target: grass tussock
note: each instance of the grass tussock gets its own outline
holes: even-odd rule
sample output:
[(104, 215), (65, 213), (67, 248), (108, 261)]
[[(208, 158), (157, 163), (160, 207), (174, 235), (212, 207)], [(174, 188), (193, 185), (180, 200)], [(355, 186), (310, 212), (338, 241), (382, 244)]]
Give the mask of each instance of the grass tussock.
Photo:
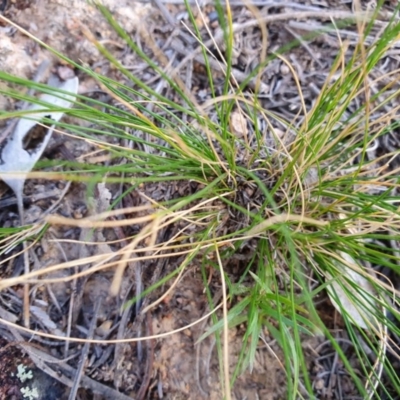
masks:
[[(363, 398), (393, 394), (391, 390), (400, 391), (400, 381), (391, 361), (398, 353), (398, 344), (393, 338), (400, 336), (397, 288), (389, 277), (398, 273), (400, 260), (398, 246), (400, 218), (398, 203), (399, 180), (398, 147), (390, 145), (392, 133), (398, 130), (398, 109), (386, 105), (400, 94), (396, 84), (396, 71), (376, 73), (384, 56), (400, 38), (398, 21), (390, 20), (371, 44), (364, 42), (374, 24), (376, 13), (356, 21), (359, 41), (352, 52), (338, 34), (340, 49), (322, 88), (310, 105), (304, 97), (301, 79), (283, 49), (268, 55), (268, 31), (261, 29), (262, 49), (258, 66), (245, 81), (239, 82), (233, 73), (234, 28), (230, 3), (217, 8), (224, 44), (218, 47), (218, 57), (206, 46), (201, 46), (204, 71), (212, 97), (201, 103), (172, 68), (156, 43), (152, 43), (153, 58), (131, 40), (103, 6), (99, 7), (112, 26), (129, 47), (175, 95), (170, 96), (137, 78), (88, 32), (88, 36), (106, 58), (132, 86), (117, 81), (75, 64), (81, 71), (93, 77), (111, 100), (105, 103), (81, 95), (67, 115), (91, 124), (57, 123), (57, 129), (64, 138), (84, 141), (92, 147), (91, 155), (106, 156), (107, 164), (73, 160), (41, 160), (29, 177), (86, 183), (87, 197), (94, 201), (90, 215), (79, 220), (53, 214), (27, 227), (0, 229), (0, 250), (5, 264), (21, 252), (6, 256), (24, 240), (32, 247), (49, 228), (56, 226), (76, 227), (89, 232), (86, 244), (91, 244), (90, 231), (137, 226), (137, 232), (128, 237), (108, 242), (112, 252), (64, 262), (0, 281), (0, 291), (20, 284), (41, 285), (70, 281), (104, 270), (114, 271), (109, 291), (117, 296), (129, 264), (161, 259), (170, 260), (172, 266), (126, 305), (131, 307), (162, 286), (165, 293), (144, 307), (149, 311), (173, 293), (182, 276), (193, 267), (202, 277), (210, 311), (203, 318), (211, 318), (213, 325), (203, 336), (215, 335), (219, 351), (223, 385), (227, 399), (235, 379), (246, 369), (252, 367), (259, 342), (266, 332), (282, 349), (281, 365), (286, 374), (288, 398), (311, 398), (315, 391), (302, 344), (305, 337), (320, 336), (328, 339)], [(299, 97), (297, 115), (290, 119), (263, 107), (260, 97), (263, 81), (263, 68), (274, 59), (279, 59), (290, 74)], [(362, 372), (355, 370), (317, 301), (328, 294), (340, 315)], [(229, 368), (229, 330), (239, 326), (243, 335), (243, 345), (235, 371)], [(119, 195), (100, 211), (94, 189), (99, 182), (120, 187)], [(187, 4), (191, 35), (201, 44), (206, 42), (192, 7)], [(1, 73), (0, 78), (16, 86), (31, 87), (44, 93), (49, 88)], [(122, 208), (124, 198), (137, 191), (142, 205)], [(154, 195), (161, 186), (171, 188), (180, 195), (160, 198)], [(212, 291), (209, 284), (211, 275), (220, 282), (221, 296)], [(7, 95), (33, 102), (35, 98), (26, 98), (17, 90), (8, 90)], [(48, 274), (67, 269), (72, 270), (68, 277), (53, 278)], [(20, 116), (20, 112), (2, 113), (1, 118)], [(248, 6), (256, 19), (263, 18), (254, 7)], [(220, 63), (220, 73), (216, 80), (213, 64)], [(50, 334), (35, 332), (42, 336), (56, 338)], [(382, 382), (390, 382), (390, 390)]]

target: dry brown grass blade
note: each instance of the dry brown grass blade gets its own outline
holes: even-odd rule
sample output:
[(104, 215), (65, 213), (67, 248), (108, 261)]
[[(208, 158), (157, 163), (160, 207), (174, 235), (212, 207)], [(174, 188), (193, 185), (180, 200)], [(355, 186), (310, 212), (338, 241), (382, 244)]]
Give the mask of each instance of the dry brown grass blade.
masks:
[(223, 368), (225, 391), (225, 399), (230, 400), (231, 398), (230, 376), (230, 372), (229, 353), (230, 355), (229, 346), (229, 336), (228, 315), (227, 292), (226, 284), (225, 280), (224, 271), (221, 258), (218, 250), (218, 246), (216, 244), (215, 249), (216, 255), (220, 271), (222, 288), (222, 299), (223, 321), (223, 360), (224, 368)]
[[(157, 236), (159, 229), (160, 222), (158, 218), (155, 218), (151, 223), (147, 225), (143, 228), (141, 230), (131, 243), (124, 248), (125, 252), (120, 261), (118, 262), (111, 285), (110, 289), (110, 293), (115, 296), (118, 294), (125, 269), (127, 265), (128, 260), (131, 256), (132, 252), (137, 246), (140, 242), (144, 240), (148, 237), (152, 237)], [(154, 248), (154, 243), (150, 243), (150, 248)]]
[(288, 214), (280, 214), (269, 218), (252, 228), (246, 235), (246, 237), (260, 234), (271, 226), (278, 223), (293, 222), (306, 223), (311, 225), (320, 226), (326, 226), (330, 223), (327, 221), (318, 220), (300, 215)]

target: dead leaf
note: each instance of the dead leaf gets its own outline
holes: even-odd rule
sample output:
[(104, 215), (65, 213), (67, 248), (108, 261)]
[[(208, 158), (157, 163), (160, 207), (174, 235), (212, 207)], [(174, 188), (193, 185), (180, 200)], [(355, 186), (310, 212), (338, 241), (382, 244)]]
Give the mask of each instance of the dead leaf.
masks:
[[(62, 111), (49, 110), (46, 106), (38, 104), (32, 104), (27, 111), (38, 111), (31, 114), (27, 117), (20, 118), (17, 123), (13, 132), (1, 152), (0, 176), (15, 193), (18, 198), (22, 198), (23, 188), (25, 180), (27, 176), (41, 156), (49, 141), (53, 131), (54, 125), (48, 128), (40, 143), (31, 151), (26, 150), (24, 140), (29, 132), (44, 118), (49, 118), (56, 122), (60, 120), (63, 114)], [(75, 95), (78, 89), (78, 78), (75, 77), (64, 82), (56, 81), (57, 88), (71, 93), (71, 95), (57, 93), (57, 96), (52, 94), (44, 94), (39, 98), (44, 102), (61, 109), (69, 108), (75, 99)], [(19, 172), (18, 176), (12, 175)]]
[(53, 322), (49, 316), (42, 308), (32, 305), (31, 304), (30, 309), (31, 313), (49, 330), (49, 332), (55, 335), (62, 337), (66, 336), (65, 335), (62, 331), (58, 329), (57, 325)]
[(340, 263), (338, 260), (335, 264), (339, 270), (337, 278), (333, 278), (331, 274), (325, 273), (327, 279), (329, 280), (327, 288), (328, 295), (335, 308), (341, 313), (346, 312), (354, 324), (363, 329), (370, 329), (377, 326), (377, 322), (375, 317), (376, 311), (379, 306), (376, 300), (376, 293), (372, 285), (367, 278), (362, 275), (355, 270), (360, 268), (352, 257), (348, 253), (340, 252), (340, 255), (346, 264)]
[(243, 114), (239, 111), (233, 111), (230, 117), (232, 118), (230, 120), (232, 132), (239, 138), (242, 138), (247, 136), (248, 135), (247, 122)]

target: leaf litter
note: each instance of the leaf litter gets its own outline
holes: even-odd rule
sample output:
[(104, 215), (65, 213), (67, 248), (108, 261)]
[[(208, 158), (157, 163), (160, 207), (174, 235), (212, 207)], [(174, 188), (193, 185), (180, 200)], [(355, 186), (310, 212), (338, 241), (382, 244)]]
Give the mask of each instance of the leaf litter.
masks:
[[(38, 339), (36, 343), (52, 348), (57, 357), (26, 348), (33, 360), (56, 379), (60, 379), (49, 366), (53, 362), (60, 366), (64, 379), (63, 383), (75, 392), (79, 386), (104, 398), (129, 398), (106, 387), (113, 381), (114, 388), (137, 398), (164, 398), (221, 398), (217, 369), (216, 345), (212, 338), (207, 338), (196, 347), (202, 353), (196, 358), (192, 353), (197, 340), (204, 332), (205, 326), (190, 328), (164, 339), (147, 341), (144, 349), (129, 343), (121, 343), (107, 348), (97, 343), (80, 349), (72, 342), (63, 352), (54, 340)], [(69, 288), (65, 273), (60, 276), (66, 279), (57, 290), (56, 284), (47, 284), (47, 302), (36, 295), (35, 302), (39, 302), (42, 316), (35, 321), (44, 332), (51, 332), (51, 321), (71, 335), (86, 338), (95, 337), (94, 324), (107, 327), (97, 337), (101, 339), (138, 337), (144, 334), (161, 333), (183, 326), (202, 317), (209, 307), (202, 289), (202, 282), (196, 274), (184, 273), (171, 298), (166, 298), (152, 313), (140, 318), (140, 308), (120, 308), (136, 289), (136, 296), (141, 292), (140, 286), (148, 287), (183, 261), (182, 256), (139, 261), (142, 272), (139, 282), (137, 265), (129, 264), (125, 272), (120, 293), (114, 300), (117, 304), (107, 303), (107, 288), (111, 284), (112, 273), (87, 275), (87, 279), (78, 278)], [(178, 23), (185, 12), (180, 2), (157, 1), (160, 12), (152, 8), (154, 15), (146, 20), (146, 25), (137, 30), (130, 28), (141, 47), (168, 69), (160, 53), (154, 53), (156, 43), (168, 57), (174, 71), (204, 107), (212, 96), (202, 77), (202, 59), (199, 45)], [(137, 224), (129, 229), (99, 228), (94, 232), (74, 226), (70, 227), (54, 226), (53, 238), (49, 234), (36, 246), (48, 247), (39, 257), (40, 268), (89, 257), (96, 259), (92, 264), (74, 267), (80, 272), (97, 264), (96, 254), (102, 246), (111, 246), (112, 251), (117, 252), (118, 246), (109, 243), (122, 242), (141, 229)], [(233, 390), (234, 398), (285, 399), (285, 374), (277, 360), (283, 360), (281, 350), (265, 329), (262, 338), (267, 345), (260, 342), (252, 373), (247, 372), (238, 379)], [(274, 2), (265, 6), (271, 51), (288, 42), (297, 34), (323, 27), (323, 21), (334, 16), (329, 4), (316, 6), (311, 3), (287, 3), (284, 8)], [(313, 373), (315, 386), (321, 398), (356, 398), (354, 386), (339, 364), (331, 346), (320, 337), (304, 339), (307, 367)], [(289, 55), (300, 79), (306, 104), (310, 106), (326, 78), (337, 51), (336, 34), (326, 33), (307, 46), (296, 47)], [(264, 107), (294, 120), (299, 110), (300, 98), (291, 76), (282, 60), (275, 59), (264, 69), (260, 99)], [(234, 76), (240, 83), (259, 61), (260, 43), (257, 22), (241, 2), (233, 2), (235, 19), (235, 56)], [(123, 199), (123, 206), (138, 207), (149, 204), (148, 198), (157, 201), (175, 198), (199, 189), (177, 183), (147, 184)], [(76, 184), (65, 196), (58, 209), (59, 213), (68, 217), (90, 217), (92, 206), (85, 195), (86, 185)], [(52, 44), (74, 57), (94, 66), (100, 56), (81, 38), (74, 50), (75, 54), (65, 48), (60, 32), (56, 32)], [(130, 68), (138, 78), (146, 82), (157, 81), (156, 75), (130, 52), (115, 50), (122, 63)], [(75, 158), (94, 150), (87, 145), (73, 139), (68, 143), (57, 144), (58, 156), (68, 153)], [(240, 137), (245, 135), (251, 145), (252, 127), (248, 126), (243, 115), (234, 113), (232, 117), (233, 131)], [(206, 5), (203, 10), (213, 28), (214, 39), (206, 47), (221, 46), (221, 30), (213, 21), (214, 6)], [(231, 369), (235, 366), (240, 349), (241, 327), (231, 331)], [(244, 186), (239, 201), (244, 205), (258, 203), (258, 195), (250, 185)], [(251, 256), (244, 252), (231, 261), (230, 272), (240, 271)], [(97, 186), (97, 195), (105, 200), (101, 212), (107, 205), (108, 191), (116, 195), (121, 188)], [(346, 4), (332, 1), (338, 19), (353, 12)], [(167, 242), (182, 226), (176, 226), (171, 233), (167, 227), (156, 239), (157, 244)], [(8, 304), (12, 303), (16, 314), (20, 311), (18, 293), (10, 291), (5, 294)], [(352, 346), (344, 329), (339, 332), (337, 339), (350, 354)], [(398, 140), (395, 134), (381, 140), (381, 147), (398, 148)], [(398, 69), (397, 57), (388, 55), (382, 70)], [(357, 44), (356, 32), (342, 29), (339, 35), (347, 37), (351, 46)], [(163, 293), (162, 287), (145, 298), (142, 306), (146, 307)], [(220, 291), (218, 278), (210, 275), (210, 284), (217, 300)], [(174, 96), (169, 85), (155, 85), (155, 90)], [(308, 12), (308, 23), (302, 26), (297, 18), (300, 12)], [(219, 63), (212, 63), (216, 78), (222, 74)], [(122, 78), (106, 68), (107, 63), (98, 67), (115, 78)], [(69, 289), (77, 296), (75, 305), (69, 304)], [(287, 136), (286, 127), (278, 125), (273, 130)], [(10, 341), (25, 342), (22, 336), (8, 337)], [(275, 139), (270, 137), (270, 151), (276, 151)], [(336, 332), (341, 323), (340, 318), (330, 326)], [(88, 23), (93, 24), (86, 9), (82, 14)], [(101, 34), (106, 41), (112, 34), (105, 29)], [(149, 211), (141, 210), (134, 214), (145, 218)], [(71, 37), (77, 35), (72, 26), (68, 27)], [(69, 324), (65, 319), (65, 309), (71, 315)], [(75, 356), (68, 364), (60, 359)], [(237, 229), (225, 222), (225, 229)], [(78, 239), (84, 244), (74, 245), (73, 241)], [(199, 16), (199, 28), (205, 28)], [(57, 15), (58, 6), (52, 5)]]

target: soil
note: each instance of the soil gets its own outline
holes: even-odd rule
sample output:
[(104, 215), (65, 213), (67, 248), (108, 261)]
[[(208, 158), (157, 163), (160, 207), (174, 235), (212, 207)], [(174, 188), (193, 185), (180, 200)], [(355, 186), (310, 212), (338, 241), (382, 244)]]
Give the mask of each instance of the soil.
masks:
[[(207, 319), (165, 337), (146, 341), (139, 345), (135, 342), (115, 345), (92, 344), (87, 350), (83, 344), (33, 337), (0, 324), (0, 400), (24, 398), (21, 389), (28, 385), (37, 388), (37, 399), (68, 399), (81, 365), (85, 360), (76, 399), (222, 399), (222, 394), (218, 347), (212, 335), (200, 341), (198, 340), (213, 324)], [(194, 261), (170, 295), (150, 310), (142, 319), (135, 309), (123, 310), (122, 305), (135, 294), (136, 266), (131, 264), (125, 273), (119, 296), (111, 296), (109, 291), (114, 271), (101, 271), (73, 281), (69, 280), (71, 270), (59, 270), (46, 277), (60, 278), (58, 283), (34, 288), (31, 328), (61, 336), (88, 338), (91, 330), (93, 339), (131, 338), (168, 332), (192, 324), (209, 313), (209, 301), (205, 292), (199, 266)], [(138, 78), (147, 81), (153, 78), (152, 72), (129, 50), (97, 9), (82, 0), (13, 0), (2, 0), (0, 4), (2, 14), (37, 38), (78, 64), (84, 65), (121, 82), (124, 77), (110, 65), (93, 43), (90, 33)], [(154, 42), (180, 72), (180, 76), (201, 105), (210, 98), (210, 91), (202, 79), (204, 68), (199, 57), (194, 57), (185, 64), (184, 57), (198, 50), (198, 44), (178, 22), (188, 20), (180, 1), (159, 1), (103, 0), (105, 5), (125, 31), (160, 65), (164, 64), (163, 56), (154, 52)], [(57, 203), (54, 214), (77, 219), (106, 210), (119, 189), (117, 185), (98, 185), (90, 196), (85, 183), (50, 182), (43, 179), (33, 179), (26, 182), (24, 195), (27, 223), (37, 221), (44, 212)], [(56, 225), (43, 235), (30, 252), (32, 270), (115, 251), (117, 246), (109, 243), (132, 235), (137, 227), (126, 230), (110, 229), (92, 230)], [(5, 20), (0, 20), (0, 70), (31, 80), (43, 60), (50, 60), (52, 72), (59, 75), (76, 73), (80, 80), (79, 93), (86, 94), (100, 89), (94, 80), (56, 56)], [(254, 364), (239, 375), (232, 390), (232, 399), (286, 399), (286, 376), (283, 353), (266, 328), (259, 342)], [(272, 52), (305, 32), (310, 26), (316, 29), (328, 21), (327, 13), (351, 13), (351, 2), (310, 0), (258, 8), (270, 16), (288, 14), (284, 19), (268, 22), (268, 51)], [(336, 358), (335, 352), (323, 336), (304, 336), (305, 361), (318, 399), (359, 399), (357, 389)], [(333, 36), (325, 34), (284, 54), (298, 72), (306, 105), (310, 106), (323, 84), (340, 46)], [(286, 64), (280, 59), (275, 59), (267, 66), (262, 79), (263, 105), (287, 118), (295, 117), (301, 104), (296, 86)], [(234, 75), (239, 82), (257, 65), (262, 48), (259, 29), (254, 25), (242, 28), (254, 15), (239, 1), (234, 1), (232, 7), (235, 22)], [(104, 160), (91, 142), (72, 137), (67, 141), (55, 134), (43, 157), (52, 160)], [(172, 182), (167, 185), (147, 186), (123, 199), (126, 207), (147, 204), (141, 193), (155, 200), (167, 196), (174, 198), (195, 189)], [(21, 322), (22, 288), (17, 286), (1, 293), (0, 318), (12, 322)], [(177, 256), (169, 259), (151, 260), (142, 266), (145, 289), (184, 261)], [(319, 307), (323, 318), (343, 343), (343, 348), (357, 369), (357, 358), (352, 359), (346, 332), (328, 299), (321, 298)], [(0, 183), (0, 220), (3, 226), (19, 226), (15, 197), (5, 184)], [(229, 329), (230, 373), (234, 373), (243, 343), (244, 326)], [(202, 20), (194, 5), (199, 29), (208, 23), (216, 36), (221, 33), (212, 2), (201, 2), (206, 21)], [(23, 258), (18, 256), (13, 264), (3, 263), (0, 267), (1, 277), (17, 276), (23, 269)], [(210, 275), (210, 288), (216, 303), (221, 291), (219, 278)], [(149, 305), (163, 294), (167, 288), (161, 286), (145, 300), (142, 307)], [(17, 376), (20, 364), (33, 373), (33, 378), (23, 382)], [(11, 109), (19, 106), (1, 95), (0, 108)], [(394, 56), (387, 59), (387, 69), (397, 69), (400, 61)], [(215, 81), (223, 83), (223, 73), (215, 69)], [(300, 11), (321, 14), (298, 19)], [(385, 12), (392, 13), (395, 2), (387, 2)], [(347, 39), (350, 47), (355, 46), (356, 40), (349, 34)], [(164, 241), (174, 232), (164, 232)], [(211, 44), (210, 50), (217, 54), (215, 46)]]

